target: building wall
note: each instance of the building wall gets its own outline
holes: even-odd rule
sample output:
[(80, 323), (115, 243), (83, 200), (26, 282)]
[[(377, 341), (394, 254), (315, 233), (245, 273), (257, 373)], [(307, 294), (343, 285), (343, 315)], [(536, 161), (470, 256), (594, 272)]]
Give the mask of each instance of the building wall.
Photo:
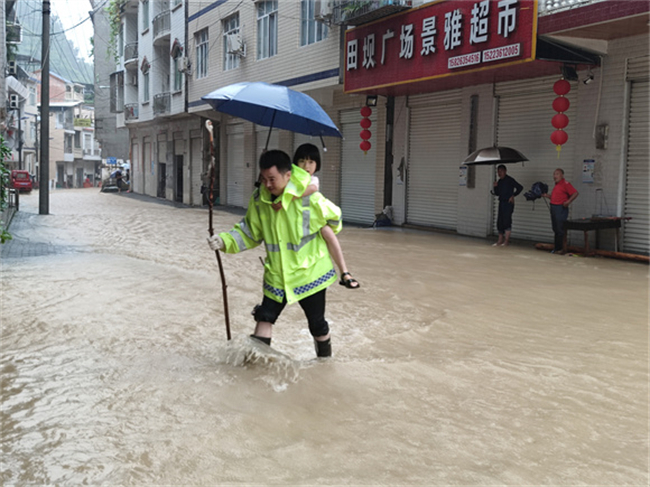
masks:
[(95, 111), (95, 136), (102, 149), (102, 158), (113, 157), (124, 160), (129, 160), (128, 135), (128, 129), (117, 127), (115, 114), (110, 112), (110, 73), (114, 71), (115, 66), (107, 54), (109, 34), (109, 25), (101, 0), (91, 0), (92, 7), (97, 9), (92, 17), (94, 32), (94, 53), (95, 97), (94, 101)]
[[(170, 121), (160, 121), (153, 123), (139, 125), (137, 129), (131, 131), (131, 144), (137, 144), (137, 163), (134, 163), (131, 171), (133, 191), (140, 192), (152, 196), (157, 196), (159, 177), (159, 165), (162, 161), (167, 164), (166, 199), (176, 200), (176, 174), (174, 170), (175, 140), (182, 142), (182, 149), (178, 151), (183, 157), (183, 203), (201, 205), (200, 189), (201, 185), (202, 162), (191, 159), (191, 140), (200, 130), (200, 119), (196, 117), (185, 117)], [(149, 160), (144, 159), (146, 140), (152, 145)]]
[[(197, 112), (205, 109), (208, 105), (196, 106), (201, 97), (220, 87), (245, 80), (250, 81), (262, 80), (271, 83), (292, 81), (292, 79), (339, 68), (340, 27), (334, 25), (330, 27), (327, 39), (307, 46), (300, 46), (300, 2), (279, 2), (278, 11), (278, 55), (265, 59), (257, 60), (257, 23), (254, 2), (242, 2), (235, 11), (229, 1), (209, 10), (203, 2), (190, 2), (188, 30), (189, 46), (188, 53), (193, 65), (191, 79), (189, 85), (189, 101), (192, 106), (189, 112)], [(229, 17), (239, 11), (240, 32), (247, 47), (246, 57), (240, 58), (240, 67), (226, 71), (222, 70), (224, 55), (222, 29), (222, 20), (226, 15)], [(207, 27), (209, 31), (209, 60), (208, 77), (196, 79), (196, 52), (195, 33)], [(304, 82), (300, 86), (300, 92), (338, 84), (338, 74), (325, 79)]]
[[(595, 81), (587, 85), (579, 82), (578, 97), (578, 110), (576, 151), (573, 158), (573, 173), (576, 179), (572, 182), (581, 194), (573, 205), (573, 217), (587, 217), (597, 213), (606, 213), (610, 215), (623, 216), (625, 199), (626, 125), (629, 88), (625, 80), (626, 63), (629, 59), (648, 55), (649, 36), (638, 36), (610, 41), (607, 54), (601, 67), (593, 70)], [(608, 144), (605, 150), (596, 149), (593, 135), (594, 125), (607, 124), (609, 128)], [(582, 165), (584, 159), (595, 159), (594, 184), (581, 183)], [(601, 232), (600, 248), (614, 249), (613, 232)], [(579, 78), (583, 80), (588, 72), (580, 72)], [(579, 241), (582, 236), (579, 232), (571, 232), (577, 235)], [(606, 202), (606, 208), (602, 203), (602, 196)]]

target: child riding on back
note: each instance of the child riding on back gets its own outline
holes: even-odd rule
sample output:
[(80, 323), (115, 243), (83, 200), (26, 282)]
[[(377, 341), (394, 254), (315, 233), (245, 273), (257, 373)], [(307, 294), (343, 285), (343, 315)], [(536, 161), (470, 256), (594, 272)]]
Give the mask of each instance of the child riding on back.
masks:
[[(320, 153), (318, 149), (314, 144), (306, 143), (298, 147), (294, 155), (293, 164), (298, 166), (307, 171), (311, 176), (311, 181), (305, 190), (301, 197), (305, 197), (319, 191), (319, 178), (313, 174), (320, 170), (321, 164)], [(350, 289), (358, 289), (360, 285), (357, 280), (353, 278), (351, 274), (348, 270), (344, 259), (341, 247), (335, 234), (329, 226), (324, 226), (320, 232), (327, 244), (329, 252), (339, 269), (341, 274), (339, 284), (345, 286)]]

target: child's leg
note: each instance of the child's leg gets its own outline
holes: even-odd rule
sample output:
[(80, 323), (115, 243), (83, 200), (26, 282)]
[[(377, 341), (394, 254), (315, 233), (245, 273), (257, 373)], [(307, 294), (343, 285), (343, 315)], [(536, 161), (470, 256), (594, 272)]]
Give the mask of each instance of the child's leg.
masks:
[(334, 261), (339, 268), (342, 281), (340, 282), (350, 288), (358, 288), (359, 284), (351, 275), (348, 271), (347, 268), (340, 245), (336, 236), (333, 231), (329, 226), (326, 226), (321, 229), (321, 234), (325, 240), (329, 251)]
[(347, 268), (340, 245), (337, 238), (332, 229), (328, 226), (324, 226), (321, 230), (321, 234), (325, 240), (330, 254), (338, 267), (341, 274), (348, 272)]

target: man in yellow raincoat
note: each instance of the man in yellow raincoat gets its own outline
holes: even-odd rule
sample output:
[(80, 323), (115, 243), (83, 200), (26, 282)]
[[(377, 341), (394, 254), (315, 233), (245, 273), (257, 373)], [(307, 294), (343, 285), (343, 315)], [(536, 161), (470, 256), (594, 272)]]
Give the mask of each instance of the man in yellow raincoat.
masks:
[(310, 181), (309, 173), (292, 164), (288, 155), (282, 151), (272, 150), (263, 154), (260, 159), (261, 185), (251, 196), (245, 217), (228, 232), (221, 233), (208, 239), (211, 249), (230, 253), (236, 253), (256, 247), (264, 242), (267, 254), (264, 267), (263, 303), (255, 307), (254, 316), (257, 323), (253, 337), (270, 345), (273, 325), (286, 305), (298, 302), (304, 311), (315, 343), (317, 356), (322, 357), (331, 356), (331, 345), (329, 327), (325, 317), (325, 295), (327, 287), (336, 281), (336, 276), (326, 244), (319, 231), (328, 224), (336, 234), (342, 229), (341, 209), (328, 200), (319, 192), (300, 198)]

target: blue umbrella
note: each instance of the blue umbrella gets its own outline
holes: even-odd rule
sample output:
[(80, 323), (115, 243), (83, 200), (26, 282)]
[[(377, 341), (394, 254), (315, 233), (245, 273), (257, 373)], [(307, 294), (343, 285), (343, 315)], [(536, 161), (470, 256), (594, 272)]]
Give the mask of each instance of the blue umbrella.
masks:
[(242, 118), (259, 125), (278, 128), (309, 135), (322, 137), (327, 136), (341, 137), (343, 136), (327, 114), (316, 101), (306, 94), (278, 85), (261, 82), (240, 82), (216, 90), (201, 98), (210, 104), (214, 110)]

